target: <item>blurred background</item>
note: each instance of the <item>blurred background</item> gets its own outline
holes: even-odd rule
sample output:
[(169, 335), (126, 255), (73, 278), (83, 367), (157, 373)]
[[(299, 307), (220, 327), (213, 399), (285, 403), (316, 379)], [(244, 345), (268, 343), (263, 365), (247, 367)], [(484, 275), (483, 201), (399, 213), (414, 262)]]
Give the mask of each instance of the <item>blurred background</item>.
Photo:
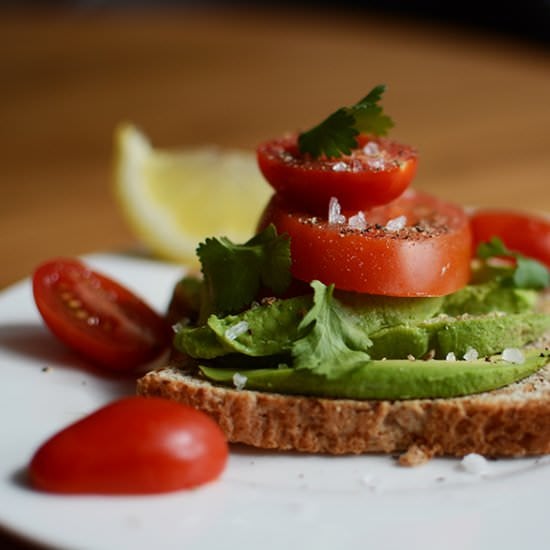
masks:
[(336, 7), (340, 10), (354, 10), (359, 16), (371, 13), (385, 14), (392, 17), (401, 17), (446, 24), (457, 25), (476, 30), (494, 32), (548, 45), (550, 38), (550, 2), (546, 0), (525, 0), (520, 5), (510, 2), (483, 2), (468, 0), (460, 2), (442, 2), (433, 0), (343, 0), (337, 3), (329, 1), (287, 0), (256, 2), (225, 0), (65, 0), (44, 2), (39, 0), (5, 0), (2, 5), (14, 7), (43, 7), (47, 5), (79, 10), (116, 9), (152, 9), (191, 7), (204, 7), (279, 8), (300, 7), (310, 10), (321, 10), (332, 11)]
[(113, 129), (122, 121), (133, 121), (160, 147), (176, 147), (210, 143), (252, 149), (259, 142), (287, 131), (311, 126), (339, 106), (355, 102), (377, 83), (388, 84), (384, 105), (396, 122), (392, 137), (418, 147), (421, 157), (416, 186), (463, 203), (550, 211), (550, 195), (547, 188), (550, 177), (550, 73), (549, 69), (550, 5), (547, 0), (529, 0), (521, 3), (366, 1), (312, 2), (104, 1), (2, 2), (0, 21), (0, 256), (2, 260), (0, 288), (29, 274), (38, 262), (51, 256), (83, 254), (99, 250), (122, 250), (135, 245), (135, 238), (122, 219), (112, 198)]

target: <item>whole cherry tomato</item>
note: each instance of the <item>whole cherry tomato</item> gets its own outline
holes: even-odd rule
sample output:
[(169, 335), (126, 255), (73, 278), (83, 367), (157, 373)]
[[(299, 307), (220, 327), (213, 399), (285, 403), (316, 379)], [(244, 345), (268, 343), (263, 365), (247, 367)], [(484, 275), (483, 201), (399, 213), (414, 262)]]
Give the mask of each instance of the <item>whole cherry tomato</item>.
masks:
[(299, 151), (296, 134), (287, 137), (270, 141), (260, 145), (257, 149), (258, 164), (264, 176), (278, 194), (284, 196), (287, 202), (305, 211), (321, 215), (326, 214), (331, 196), (337, 198), (343, 208), (360, 210), (388, 203), (402, 194), (415, 176), (417, 164), (417, 152), (410, 147), (385, 138), (373, 137), (362, 135), (358, 136), (358, 147), (349, 154), (336, 158), (321, 157), (316, 159)]
[(468, 217), (461, 207), (422, 193), (409, 191), (401, 197), (386, 205), (354, 214), (344, 211), (337, 222), (311, 215), (290, 205), (279, 195), (274, 196), (264, 212), (260, 222), (260, 229), (273, 222), (279, 233), (287, 233), (290, 237), (293, 276), (303, 281), (319, 280), (325, 284), (335, 284), (336, 288), (363, 293), (405, 297), (446, 295), (466, 286), (470, 276), (471, 236)]
[(36, 305), (46, 324), (61, 341), (98, 365), (117, 371), (129, 370), (154, 359), (167, 349), (171, 341), (171, 331), (166, 321), (130, 291), (114, 281), (92, 270), (79, 261), (72, 259), (55, 259), (38, 266), (33, 277), (33, 292)]
[(207, 415), (188, 406), (160, 398), (130, 397), (112, 403), (69, 426), (55, 435), (40, 447), (31, 460), (28, 472), (31, 486), (45, 491), (68, 494), (141, 494), (167, 492), (196, 486), (217, 478), (224, 469), (228, 455), (228, 448), (224, 435), (216, 423)]

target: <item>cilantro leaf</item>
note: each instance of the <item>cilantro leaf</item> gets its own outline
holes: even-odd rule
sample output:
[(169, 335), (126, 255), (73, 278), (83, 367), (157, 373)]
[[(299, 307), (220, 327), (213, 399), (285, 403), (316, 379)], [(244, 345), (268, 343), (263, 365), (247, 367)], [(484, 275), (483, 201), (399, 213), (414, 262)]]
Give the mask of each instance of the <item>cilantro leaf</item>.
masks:
[(298, 328), (300, 332), (305, 332), (304, 336), (295, 341), (292, 347), (293, 365), (298, 370), (309, 370), (333, 380), (370, 360), (370, 355), (365, 351), (373, 344), (366, 334), (357, 327), (350, 316), (333, 297), (334, 285), (327, 287), (318, 281), (314, 281), (310, 284), (314, 290), (314, 304), (303, 319)]
[(287, 235), (277, 235), (275, 227), (271, 225), (242, 245), (236, 244), (227, 238), (209, 238), (198, 246), (197, 253), (201, 263), (204, 280), (200, 317), (204, 320), (210, 313), (235, 313), (252, 302), (256, 297), (261, 286), (264, 285), (277, 294), (284, 292), (290, 283), (290, 242)]
[(550, 275), (548, 270), (545, 265), (533, 259), (521, 256), (517, 256), (517, 266), (513, 278), (516, 288), (544, 289), (550, 285)]
[(506, 247), (501, 239), (497, 237), (493, 237), (490, 241), (479, 243), (477, 250), (477, 256), (482, 259), (488, 259), (494, 257), (509, 257), (513, 254)]
[(516, 266), (511, 271), (511, 275), (505, 280), (517, 288), (540, 290), (550, 285), (550, 274), (546, 266), (540, 262), (534, 259), (526, 257), (519, 253), (508, 249), (500, 238), (494, 236), (490, 241), (486, 242), (480, 243), (477, 250), (477, 256), (484, 260), (488, 260), (494, 257), (502, 257), (516, 259)]
[(380, 100), (385, 90), (385, 85), (379, 85), (374, 88), (367, 96), (351, 108), (355, 117), (356, 128), (361, 132), (374, 134), (382, 136), (387, 134), (390, 128), (394, 126), (392, 119), (383, 113), (383, 109), (377, 104)]
[(342, 153), (346, 154), (350, 154), (352, 149), (357, 146), (357, 137), (360, 133), (355, 127), (355, 117), (345, 108), (340, 108), (321, 123), (307, 132), (301, 133), (298, 138), (298, 142), (299, 148), (302, 153), (309, 153), (312, 157), (317, 158), (323, 154), (328, 157), (340, 157)]
[(330, 115), (322, 122), (308, 131), (300, 133), (298, 137), (298, 145), (301, 153), (309, 153), (312, 157), (317, 158), (323, 155), (329, 158), (337, 158), (344, 154), (349, 154), (358, 145), (357, 137), (361, 132), (379, 135), (386, 135), (388, 131), (393, 125), (391, 118), (383, 113), (383, 109), (377, 104), (381, 99), (386, 87), (382, 85), (378, 85), (369, 92), (362, 100), (350, 107), (342, 107)]

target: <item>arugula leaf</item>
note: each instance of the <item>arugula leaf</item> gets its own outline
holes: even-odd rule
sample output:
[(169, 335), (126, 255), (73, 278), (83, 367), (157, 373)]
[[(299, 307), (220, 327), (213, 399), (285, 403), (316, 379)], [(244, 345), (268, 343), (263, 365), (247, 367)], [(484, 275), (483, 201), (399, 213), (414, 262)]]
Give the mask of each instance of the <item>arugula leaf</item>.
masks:
[(318, 281), (314, 281), (310, 284), (314, 290), (314, 304), (303, 319), (298, 328), (299, 332), (306, 332), (304, 336), (294, 342), (292, 347), (293, 365), (297, 370), (308, 370), (324, 376), (329, 379), (334, 379), (354, 369), (370, 360), (370, 356), (366, 351), (372, 343), (368, 336), (356, 326), (352, 318), (346, 311), (333, 297), (334, 285), (328, 287)]
[(228, 238), (209, 238), (198, 246), (197, 253), (201, 263), (204, 280), (200, 319), (205, 320), (211, 312), (224, 314), (234, 313), (251, 303), (256, 297), (261, 286), (266, 286), (276, 294), (282, 294), (291, 282), (290, 265), (290, 243), (288, 235), (278, 235), (274, 226), (270, 225), (263, 231), (242, 245), (235, 244)]
[(507, 248), (501, 239), (497, 237), (493, 237), (490, 241), (482, 243), (478, 246), (477, 252), (477, 256), (482, 259), (487, 260), (494, 257), (499, 257), (512, 258), (516, 260), (516, 266), (511, 271), (511, 275), (505, 280), (517, 288), (539, 290), (550, 286), (550, 274), (545, 265), (534, 259), (526, 257), (518, 252), (513, 251)]
[(301, 153), (309, 153), (312, 157), (317, 158), (323, 155), (329, 158), (337, 158), (344, 154), (349, 154), (358, 145), (357, 136), (363, 132), (381, 136), (386, 135), (389, 129), (394, 125), (392, 119), (383, 113), (383, 109), (378, 104), (386, 88), (385, 85), (378, 85), (369, 92), (362, 100), (350, 107), (342, 107), (330, 115), (322, 122), (308, 131), (298, 134), (298, 145)]

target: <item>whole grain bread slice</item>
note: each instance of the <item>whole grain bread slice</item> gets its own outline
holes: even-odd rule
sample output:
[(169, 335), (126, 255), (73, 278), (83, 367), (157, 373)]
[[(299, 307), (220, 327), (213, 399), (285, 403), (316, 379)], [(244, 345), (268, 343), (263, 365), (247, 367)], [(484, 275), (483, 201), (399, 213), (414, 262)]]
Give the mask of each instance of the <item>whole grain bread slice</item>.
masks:
[(230, 442), (237, 442), (268, 449), (293, 450), (309, 453), (343, 454), (350, 453), (403, 453), (399, 462), (408, 465), (418, 464), (436, 455), (464, 456), (470, 453), (477, 453), (490, 457), (512, 457), (550, 453), (550, 365), (521, 381), (501, 389), (464, 397), (441, 399), (419, 399), (396, 401), (334, 399), (243, 390), (215, 385), (185, 370), (185, 364), (174, 364), (149, 372), (138, 381), (137, 392), (142, 395), (163, 397), (190, 405), (207, 413), (219, 424)]

